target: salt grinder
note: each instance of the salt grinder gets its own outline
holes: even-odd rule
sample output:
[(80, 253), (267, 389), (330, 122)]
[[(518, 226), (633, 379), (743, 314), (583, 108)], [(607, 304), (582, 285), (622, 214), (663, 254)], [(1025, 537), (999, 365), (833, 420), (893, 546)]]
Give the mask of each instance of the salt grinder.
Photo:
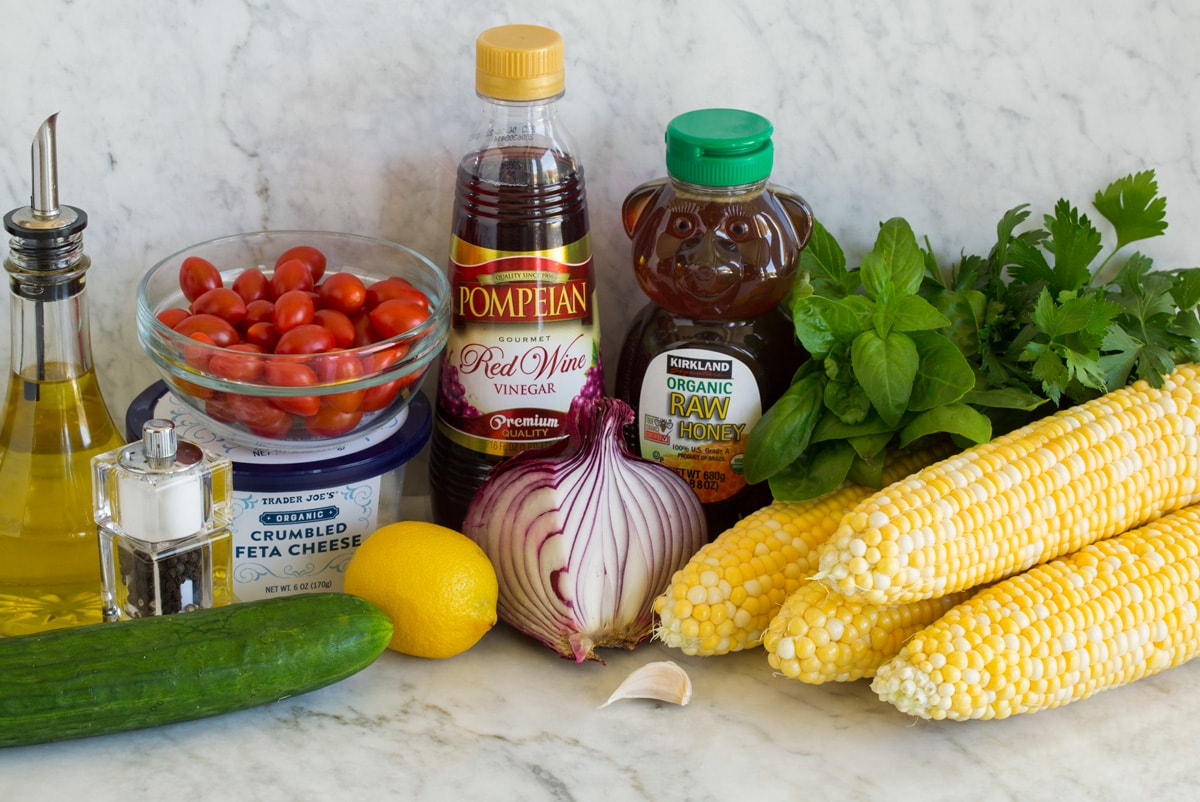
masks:
[(108, 621), (183, 612), (231, 603), (231, 537), (232, 461), (213, 455), (192, 442), (178, 439), (173, 421), (153, 419), (143, 425), (142, 440), (98, 456), (92, 460), (94, 513), (100, 539), (103, 616)]

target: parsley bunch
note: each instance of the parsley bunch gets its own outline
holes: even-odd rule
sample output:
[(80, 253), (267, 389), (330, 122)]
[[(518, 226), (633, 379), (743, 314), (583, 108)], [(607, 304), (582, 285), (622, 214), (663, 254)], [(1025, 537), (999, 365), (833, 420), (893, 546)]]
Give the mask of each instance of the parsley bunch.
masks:
[(1118, 252), (1131, 243), (1165, 233), (1166, 199), (1159, 196), (1153, 170), (1123, 177), (1095, 195), (1092, 206), (1112, 227), (1116, 241), (1105, 257), (1102, 233), (1068, 201), (1060, 200), (1037, 228), (1019, 230), (1031, 217), (1027, 204), (1008, 210), (997, 224), (997, 241), (986, 256), (965, 255), (945, 274), (928, 247), (922, 249), (907, 222), (897, 217), (882, 224), (876, 242), (857, 269), (848, 269), (840, 245), (819, 222), (801, 259), (801, 277), (789, 302), (797, 337), (811, 355), (782, 398), (769, 409), (751, 431), (746, 450), (747, 480), (769, 480), (776, 499), (811, 499), (849, 479), (877, 487), (886, 451), (929, 436), (952, 436), (962, 445), (981, 442), (1040, 416), (1142, 379), (1157, 387), (1178, 362), (1200, 361), (1200, 268), (1153, 271), (1150, 258), (1135, 252), (1106, 279)]

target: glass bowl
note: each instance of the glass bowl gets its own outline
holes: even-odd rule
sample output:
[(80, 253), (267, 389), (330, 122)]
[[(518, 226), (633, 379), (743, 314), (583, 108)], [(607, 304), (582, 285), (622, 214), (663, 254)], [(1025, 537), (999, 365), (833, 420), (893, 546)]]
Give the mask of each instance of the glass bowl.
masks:
[[(404, 410), (446, 342), (449, 326), (449, 286), (443, 271), (425, 257), (402, 245), (360, 235), (315, 231), (265, 231), (228, 236), (192, 245), (165, 258), (148, 271), (137, 287), (136, 314), (139, 342), (172, 392), (200, 415), (213, 432), (245, 446), (278, 449), (326, 448), (357, 439), (392, 420)], [(317, 309), (323, 306), (321, 286), (332, 274), (349, 273), (359, 278), (368, 292), (362, 311), (345, 315), (356, 328), (353, 342), (341, 337), (337, 346), (310, 353), (276, 353), (273, 345), (258, 353), (245, 345), (248, 336), (243, 329), (250, 316), (235, 325), (236, 313), (228, 314), (238, 348), (228, 348), (230, 340), (192, 323), (180, 325), (175, 318), (212, 309), (214, 305), (194, 306), (181, 289), (181, 267), (188, 257), (199, 257), (217, 268), (223, 288), (233, 288), (236, 277), (254, 267), (271, 279), (279, 256), (301, 245), (322, 252), (328, 264), (309, 296)], [(427, 319), (400, 317), (404, 330), (391, 321), (391, 337), (378, 334), (379, 327), (370, 324), (371, 285), (394, 276), (405, 280), (428, 300)], [(288, 350), (322, 347), (323, 335), (317, 331), (317, 345), (307, 346), (304, 338), (292, 338)], [(329, 328), (345, 335), (345, 329), (330, 324)]]

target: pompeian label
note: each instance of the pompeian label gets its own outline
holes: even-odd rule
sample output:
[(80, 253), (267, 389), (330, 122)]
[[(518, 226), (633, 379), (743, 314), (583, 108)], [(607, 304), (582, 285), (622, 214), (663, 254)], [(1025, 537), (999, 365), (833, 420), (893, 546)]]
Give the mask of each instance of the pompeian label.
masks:
[(696, 348), (686, 348), (660, 354), (652, 359), (643, 378), (639, 402), (640, 455), (671, 467), (691, 485), (702, 502), (709, 503), (729, 498), (746, 486), (743, 470), (745, 439), (762, 412), (758, 385), (748, 365), (726, 355)]
[(500, 252), (472, 246), (455, 237), (452, 244), (452, 325), (442, 363), (438, 393), (439, 427), (447, 437), (463, 446), (494, 456), (507, 456), (563, 437), (566, 414), (575, 396), (604, 390), (590, 241), (586, 238), (561, 248), (525, 253)]

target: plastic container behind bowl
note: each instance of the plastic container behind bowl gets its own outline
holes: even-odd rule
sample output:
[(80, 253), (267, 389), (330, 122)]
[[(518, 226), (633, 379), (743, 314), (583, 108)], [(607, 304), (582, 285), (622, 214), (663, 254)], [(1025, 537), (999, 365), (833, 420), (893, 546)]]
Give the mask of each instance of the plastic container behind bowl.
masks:
[(233, 461), (232, 582), (234, 601), (248, 601), (286, 595), (343, 590), (344, 569), (357, 546), (377, 528), (398, 519), (406, 464), (424, 448), (430, 438), (431, 414), (429, 401), (419, 392), (397, 419), (354, 442), (335, 447), (303, 451), (250, 448), (223, 439), (206, 428), (190, 407), (182, 402), (160, 380), (136, 397), (126, 414), (126, 429), (137, 438), (146, 419), (161, 418), (174, 421), (181, 436)]

